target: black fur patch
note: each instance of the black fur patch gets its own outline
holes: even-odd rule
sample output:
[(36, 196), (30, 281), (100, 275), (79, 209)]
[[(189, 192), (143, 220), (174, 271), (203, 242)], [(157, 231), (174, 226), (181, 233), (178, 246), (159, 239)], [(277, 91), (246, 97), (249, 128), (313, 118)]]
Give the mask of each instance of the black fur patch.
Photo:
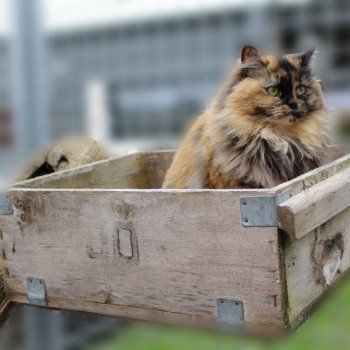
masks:
[(282, 77), (280, 81), (279, 87), (281, 92), (280, 97), (283, 102), (284, 103), (288, 105), (293, 109), (297, 109), (297, 106), (294, 99), (293, 92), (293, 84), (292, 73), (296, 71), (297, 70), (295, 66), (290, 63), (287, 59), (283, 58), (279, 60), (279, 67), (284, 70), (287, 74), (287, 77)]
[[(320, 159), (313, 156), (311, 154), (303, 157), (299, 150), (297, 149), (295, 145), (291, 144), (290, 146), (291, 150), (286, 154), (290, 157), (293, 162), (293, 170), (291, 173), (291, 178), (294, 178), (303, 174), (320, 166)], [(307, 155), (307, 152), (304, 153)], [(293, 155), (294, 157), (294, 162), (293, 159)]]
[(242, 152), (243, 150), (241, 146), (240, 145), (240, 138), (236, 136), (232, 135), (225, 135), (224, 137), (225, 143), (224, 141), (224, 146), (227, 152), (230, 153), (233, 151), (237, 151)]
[(250, 182), (245, 182), (243, 181), (239, 183), (239, 188), (256, 189), (263, 189), (264, 187), (262, 185)]
[(272, 116), (271, 112), (268, 109), (258, 106), (256, 107), (255, 108), (253, 114), (255, 116), (271, 117)]
[(286, 59), (285, 58), (281, 58), (278, 62), (279, 67), (287, 72), (288, 75), (292, 75), (290, 74), (294, 71), (296, 71), (296, 67), (292, 64)]
[(281, 154), (278, 152), (274, 151), (268, 142), (264, 139), (262, 139), (261, 142), (261, 148), (260, 153), (258, 156), (262, 165), (264, 162), (269, 170), (269, 172), (273, 178), (278, 178), (280, 177), (282, 161)]
[(250, 76), (250, 69), (248, 68), (242, 68), (240, 72), (240, 76), (241, 80), (246, 78)]
[(228, 139), (227, 148), (230, 150), (239, 148), (238, 143), (239, 145), (240, 140), (237, 136), (233, 136), (229, 138)]
[(293, 93), (293, 87), (291, 77), (287, 77), (289, 78), (281, 78), (279, 86), (280, 88), (280, 97), (283, 102), (283, 103), (293, 106), (295, 103)]
[(301, 62), (301, 66), (305, 66), (309, 65), (311, 59), (315, 51), (314, 47), (313, 49), (308, 50), (304, 52), (300, 55)]
[(46, 161), (43, 164), (35, 170), (28, 178), (28, 179), (32, 179), (41, 176), (53, 173), (54, 171), (53, 167)]

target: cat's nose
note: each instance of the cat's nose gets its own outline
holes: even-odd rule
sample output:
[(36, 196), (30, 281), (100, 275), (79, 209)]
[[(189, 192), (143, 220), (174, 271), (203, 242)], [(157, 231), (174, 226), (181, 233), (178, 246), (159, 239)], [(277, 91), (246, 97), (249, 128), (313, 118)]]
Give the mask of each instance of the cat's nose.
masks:
[(298, 107), (294, 100), (290, 100), (288, 104), (288, 105), (291, 109), (296, 110)]

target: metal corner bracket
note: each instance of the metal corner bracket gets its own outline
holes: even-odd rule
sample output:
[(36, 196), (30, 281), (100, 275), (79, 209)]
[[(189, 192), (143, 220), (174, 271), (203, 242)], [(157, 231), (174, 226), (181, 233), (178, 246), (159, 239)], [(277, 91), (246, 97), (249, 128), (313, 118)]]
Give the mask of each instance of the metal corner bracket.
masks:
[(47, 306), (46, 293), (46, 288), (45, 281), (42, 279), (32, 277), (28, 277), (27, 280), (27, 284), (28, 300), (30, 305), (41, 306)]
[(241, 328), (244, 324), (244, 317), (243, 302), (236, 300), (219, 298), (217, 301), (217, 324), (220, 328), (229, 330), (232, 329), (236, 329)]
[(0, 215), (11, 215), (13, 212), (12, 204), (11, 200), (10, 195), (8, 192), (2, 191), (0, 189)]
[(243, 226), (248, 227), (277, 227), (278, 225), (277, 208), (279, 204), (288, 199), (292, 197), (292, 190), (287, 190), (287, 191), (273, 195), (251, 196), (245, 196), (240, 198), (240, 202), (241, 222)]

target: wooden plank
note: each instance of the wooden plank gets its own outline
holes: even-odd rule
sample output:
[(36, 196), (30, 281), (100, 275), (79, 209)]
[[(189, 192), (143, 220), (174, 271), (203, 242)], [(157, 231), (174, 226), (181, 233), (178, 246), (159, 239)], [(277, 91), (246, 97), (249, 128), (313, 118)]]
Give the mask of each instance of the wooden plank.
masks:
[(8, 300), (7, 301), (7, 296), (5, 290), (5, 284), (3, 274), (4, 268), (3, 264), (3, 260), (6, 258), (5, 251), (2, 247), (3, 237), (3, 233), (0, 225), (0, 320), (1, 318), (2, 313), (3, 314), (7, 304)]
[[(15, 185), (16, 187), (27, 188), (94, 188), (115, 189), (138, 188), (142, 189), (151, 188), (160, 188), (166, 171), (170, 165), (175, 152), (173, 151), (158, 151), (154, 152), (139, 153), (98, 162), (65, 171), (60, 172), (39, 178), (22, 182)], [(326, 165), (305, 174), (299, 177), (274, 188), (278, 193), (292, 188), (293, 194), (299, 193), (332, 176), (341, 170), (350, 166), (350, 153), (340, 158), (347, 151), (339, 147), (331, 147), (325, 158)]]
[[(6, 254), (5, 266), (8, 272), (6, 284), (10, 300), (16, 301), (26, 296), (26, 278), (31, 276), (45, 279), (49, 300), (61, 299), (61, 305), (68, 308), (73, 303), (89, 303), (91, 311), (102, 312), (112, 305), (117, 306), (115, 313), (119, 314), (120, 307), (128, 307), (130, 317), (140, 317), (140, 310), (160, 311), (178, 315), (183, 321), (192, 318), (204, 318), (216, 322), (216, 298), (240, 299), (244, 305), (245, 321), (250, 324), (284, 328), (277, 228), (243, 228), (240, 221), (239, 200), (240, 195), (271, 193), (267, 191), (232, 191), (145, 190), (141, 191), (85, 190), (11, 190), (14, 207), (14, 220), (4, 223), (4, 247)], [(123, 251), (132, 252), (124, 255)]]
[[(131, 319), (135, 319), (154, 322), (160, 322), (168, 324), (175, 324), (181, 326), (189, 326), (199, 328), (217, 328), (217, 324), (213, 318), (198, 316), (190, 314), (185, 315), (185, 314), (169, 312), (162, 310), (135, 308), (122, 305), (101, 304), (84, 301), (67, 299), (56, 297), (48, 298), (48, 308), (53, 308), (63, 310), (84, 312), (114, 316), (120, 318)], [(265, 336), (270, 335), (278, 335), (288, 330), (283, 328), (277, 327), (270, 324), (266, 325), (258, 325), (254, 323), (245, 322), (244, 329), (248, 331)], [(17, 303), (26, 304), (28, 301), (25, 296), (19, 294), (12, 296), (13, 301)]]
[(3, 276), (1, 272), (0, 273), (0, 319), (1, 319), (3, 314), (4, 314), (7, 307), (8, 302), (5, 290), (5, 284)]
[(332, 285), (349, 270), (350, 264), (350, 207), (343, 211), (312, 232), (300, 239), (292, 241), (286, 235), (285, 250), (286, 283), (288, 295), (288, 317), (291, 324), (297, 321), (300, 316), (307, 309)]
[(133, 154), (128, 156), (107, 160), (101, 161), (83, 166), (58, 172), (56, 173), (21, 182), (14, 185), (15, 187), (34, 188), (50, 188), (54, 189), (67, 188), (109, 188), (113, 183), (117, 184), (120, 188), (126, 188), (131, 185), (139, 184), (139, 187), (143, 187), (141, 179), (143, 175), (138, 165), (139, 154)]
[[(12, 301), (27, 302), (26, 277), (31, 276), (44, 278), (47, 286), (49, 306), (76, 310), (110, 314), (118, 316), (181, 323), (213, 323), (216, 319), (216, 298), (238, 299), (244, 302), (245, 325), (285, 328), (285, 298), (288, 293), (290, 309), (287, 315), (292, 324), (323, 290), (315, 288), (303, 299), (299, 276), (293, 277), (290, 268), (294, 256), (301, 260), (308, 243), (286, 242), (286, 257), (281, 257), (276, 228), (243, 228), (240, 221), (239, 196), (272, 194), (290, 188), (296, 194), (332, 176), (350, 165), (350, 155), (333, 162), (271, 190), (240, 190), (214, 191), (168, 190), (114, 191), (113, 188), (159, 188), (174, 152), (157, 152), (149, 154), (139, 154), (97, 163), (18, 184), (19, 189), (11, 191), (14, 196), (15, 212), (13, 217), (0, 217), (0, 225), (5, 231), (2, 246), (5, 252), (6, 288)], [(47, 187), (53, 190), (37, 190)], [(309, 277), (311, 269), (306, 268)]]
[(144, 169), (146, 178), (148, 179), (148, 188), (154, 189), (163, 187), (161, 186), (165, 177), (166, 172), (170, 166), (175, 153), (175, 151), (162, 151), (160, 152), (151, 152), (143, 154), (143, 163), (142, 168)]
[(174, 151), (157, 151), (159, 152), (139, 153), (93, 163), (84, 166), (66, 170), (31, 180), (20, 182), (14, 186), (18, 188), (49, 188), (54, 189), (75, 188), (79, 189), (86, 188), (94, 189), (98, 188), (105, 189), (117, 189), (136, 188), (140, 189), (155, 188), (161, 188), (162, 182), (166, 171), (172, 160)]
[(7, 274), (7, 270), (4, 265), (4, 262), (6, 258), (6, 251), (4, 247), (4, 234), (3, 229), (7, 226), (2, 223), (8, 222), (13, 223), (15, 218), (11, 215), (0, 215), (0, 326), (6, 317), (9, 302), (5, 286), (5, 277)]
[(301, 193), (300, 193), (280, 204), (278, 208), (279, 227), (286, 232), (293, 238), (300, 239), (311, 231), (318, 227), (345, 209), (350, 206), (350, 168), (348, 168)]
[(274, 190), (277, 192), (283, 192), (291, 189), (293, 195), (300, 193), (329, 178), (333, 176), (339, 172), (350, 167), (350, 155), (349, 150), (334, 146), (329, 148), (329, 153), (325, 157), (324, 161), (324, 165), (312, 171), (306, 173), (296, 178), (275, 187)]

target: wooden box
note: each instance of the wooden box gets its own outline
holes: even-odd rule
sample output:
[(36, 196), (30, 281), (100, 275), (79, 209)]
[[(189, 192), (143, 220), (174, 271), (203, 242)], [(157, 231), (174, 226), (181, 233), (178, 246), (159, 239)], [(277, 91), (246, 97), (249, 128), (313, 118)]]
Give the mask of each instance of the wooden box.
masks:
[(1, 195), (0, 244), (6, 299), (11, 302), (26, 303), (58, 308), (105, 314), (138, 319), (205, 326), (220, 325), (231, 328), (282, 330), (296, 327), (319, 298), (350, 267), (350, 155), (346, 155), (302, 176), (274, 188), (253, 190), (160, 190), (160, 185), (173, 156), (172, 151), (137, 154), (100, 162), (16, 184)]

